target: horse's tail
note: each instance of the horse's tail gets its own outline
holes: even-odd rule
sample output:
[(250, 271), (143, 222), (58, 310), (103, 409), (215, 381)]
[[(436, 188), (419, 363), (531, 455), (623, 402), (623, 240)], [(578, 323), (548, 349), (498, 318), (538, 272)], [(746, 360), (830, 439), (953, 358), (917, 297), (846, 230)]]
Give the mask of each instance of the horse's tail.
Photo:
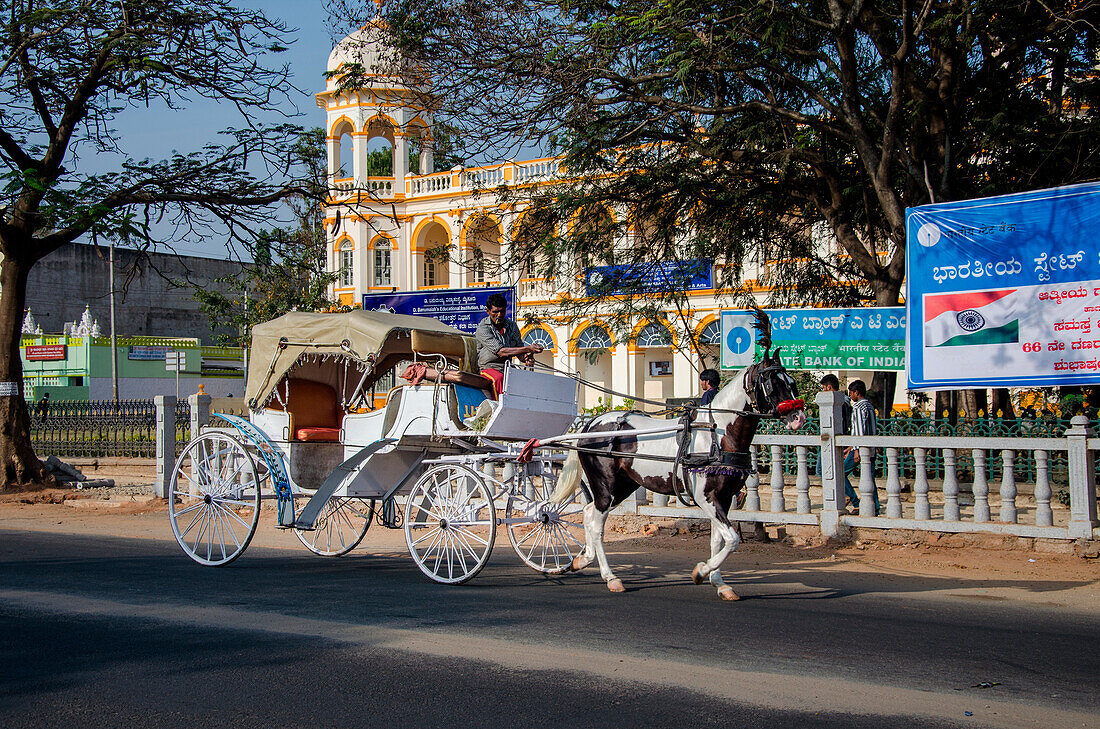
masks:
[(563, 465), (562, 471), (558, 479), (557, 485), (549, 500), (552, 504), (560, 504), (568, 501), (579, 488), (581, 480), (581, 467), (579, 454), (578, 450), (572, 450)]

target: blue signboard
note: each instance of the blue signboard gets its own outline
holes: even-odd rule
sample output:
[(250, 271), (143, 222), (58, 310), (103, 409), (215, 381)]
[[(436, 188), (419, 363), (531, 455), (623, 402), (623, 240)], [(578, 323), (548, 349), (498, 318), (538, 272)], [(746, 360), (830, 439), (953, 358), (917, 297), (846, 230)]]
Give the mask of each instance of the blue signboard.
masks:
[(691, 260), (655, 262), (651, 263), (594, 267), (586, 269), (585, 278), (586, 292), (588, 296), (599, 295), (633, 294), (650, 292), (713, 289), (713, 261), (704, 259)]
[(922, 206), (907, 210), (907, 307), (910, 323), (906, 362), (910, 389), (947, 389), (970, 387), (1041, 386), (1100, 383), (1100, 252), (1094, 240), (1100, 225), (1100, 183), (1085, 184), (982, 199)]
[[(905, 350), (906, 312), (904, 307), (877, 307), (840, 309), (767, 309), (771, 322), (773, 351), (780, 347), (782, 360), (787, 369), (808, 370), (856, 370), (899, 371), (904, 368)], [(752, 310), (729, 310), (721, 312), (722, 336), (722, 369), (735, 369), (745, 367), (760, 359), (763, 353)]]
[(515, 291), (513, 287), (499, 287), (491, 288), (478, 288), (437, 290), (383, 294), (363, 294), (362, 304), (363, 310), (381, 310), (400, 314), (430, 317), (468, 333), (473, 334), (481, 320), (486, 314), (486, 303), (490, 294), (501, 293), (507, 301), (506, 316), (514, 320), (515, 308)]

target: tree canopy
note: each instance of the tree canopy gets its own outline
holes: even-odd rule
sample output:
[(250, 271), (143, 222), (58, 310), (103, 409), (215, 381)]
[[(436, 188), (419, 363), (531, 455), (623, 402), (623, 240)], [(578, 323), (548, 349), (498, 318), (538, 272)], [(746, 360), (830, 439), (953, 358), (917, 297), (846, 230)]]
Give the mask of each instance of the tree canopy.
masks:
[[(9, 388), (0, 392), (0, 486), (36, 480), (43, 475), (30, 449), (25, 405), (21, 396), (20, 332), (28, 271), (40, 258), (88, 233), (150, 246), (168, 237), (192, 239), (215, 235), (245, 242), (255, 239), (270, 218), (268, 205), (290, 197), (314, 194), (293, 180), (294, 149), (301, 130), (283, 121), (261, 122), (293, 111), (288, 68), (277, 60), (289, 41), (289, 28), (259, 10), (237, 7), (221, 0), (143, 0), (14, 0), (6, 5), (0, 36), (0, 248), (0, 379)], [(221, 139), (188, 151), (174, 151), (159, 160), (133, 158), (116, 124), (119, 115), (152, 106), (176, 110), (206, 102), (239, 111), (241, 125), (224, 130)], [(188, 140), (165, 139), (165, 148), (183, 147)]]
[[(396, 45), (404, 56), (420, 59), (431, 71), (436, 117), (462, 131), (455, 138), (473, 152), (536, 144), (563, 156), (568, 183), (535, 202), (561, 221), (608, 203), (631, 212), (605, 228), (612, 237), (628, 229), (642, 240), (635, 253), (616, 251), (616, 263), (712, 258), (724, 263), (728, 285), (736, 287), (748, 259), (763, 266), (763, 281), (781, 301), (897, 304), (904, 277), (906, 207), (1070, 183), (1100, 177), (1100, 104), (1098, 0), (978, 2), (971, 0), (819, 0), (798, 3), (678, 0), (536, 0), (521, 3), (480, 0), (397, 0), (383, 8)], [(611, 246), (587, 225), (582, 234), (542, 237), (535, 250), (544, 262), (604, 259)]]

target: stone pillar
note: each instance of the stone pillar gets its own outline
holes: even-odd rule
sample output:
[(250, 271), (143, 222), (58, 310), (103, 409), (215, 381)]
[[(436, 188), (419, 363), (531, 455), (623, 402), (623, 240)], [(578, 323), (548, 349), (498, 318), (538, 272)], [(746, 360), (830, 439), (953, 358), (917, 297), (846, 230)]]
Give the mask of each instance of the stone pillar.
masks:
[(395, 182), (395, 189), (403, 192), (405, 188), (405, 178), (408, 174), (409, 152), (407, 136), (403, 132), (394, 131), (394, 143), (393, 154), (394, 158), (393, 167)]
[(192, 440), (200, 434), (202, 428), (209, 425), (212, 398), (209, 394), (205, 393), (204, 388), (200, 383), (200, 391), (187, 397), (190, 409), (190, 431)]
[(464, 252), (461, 247), (461, 232), (464, 221), (460, 218), (455, 220), (450, 239), (450, 248), (447, 262), (448, 272), (448, 283), (451, 288), (462, 288), (466, 286), (467, 280), (463, 266)]
[(843, 394), (839, 392), (818, 392), (815, 400), (819, 407), (820, 415), (820, 458), (823, 501), (820, 522), (822, 533), (826, 538), (836, 538), (841, 536), (840, 513), (843, 508), (845, 497), (843, 483), (844, 475), (842, 454), (835, 442), (837, 431), (842, 424), (842, 412)]
[(434, 171), (434, 140), (429, 136), (423, 136), (421, 140), (419, 163), (419, 174), (424, 175), (432, 174)]
[(175, 396), (161, 395), (154, 398), (156, 410), (156, 479), (154, 485), (154, 496), (161, 498), (167, 498), (170, 478), (175, 464), (175, 420), (176, 400)]
[(1088, 438), (1096, 438), (1096, 431), (1089, 426), (1088, 418), (1078, 414), (1071, 419), (1071, 427), (1065, 432), (1068, 440), (1068, 459), (1070, 498), (1070, 521), (1068, 527), (1069, 537), (1091, 539), (1097, 522), (1094, 455), (1088, 446)]

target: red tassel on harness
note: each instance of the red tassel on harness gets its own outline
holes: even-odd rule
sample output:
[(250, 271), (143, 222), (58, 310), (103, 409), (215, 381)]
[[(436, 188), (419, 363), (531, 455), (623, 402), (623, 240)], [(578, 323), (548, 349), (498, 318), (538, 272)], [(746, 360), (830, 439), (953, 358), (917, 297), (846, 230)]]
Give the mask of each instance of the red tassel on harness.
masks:
[(540, 441), (533, 438), (526, 443), (521, 450), (517, 458), (517, 463), (528, 463), (532, 461), (535, 448), (540, 447)]
[(804, 401), (801, 399), (794, 399), (781, 402), (778, 406), (777, 409), (778, 414), (782, 416), (790, 412), (800, 409), (804, 409)]

